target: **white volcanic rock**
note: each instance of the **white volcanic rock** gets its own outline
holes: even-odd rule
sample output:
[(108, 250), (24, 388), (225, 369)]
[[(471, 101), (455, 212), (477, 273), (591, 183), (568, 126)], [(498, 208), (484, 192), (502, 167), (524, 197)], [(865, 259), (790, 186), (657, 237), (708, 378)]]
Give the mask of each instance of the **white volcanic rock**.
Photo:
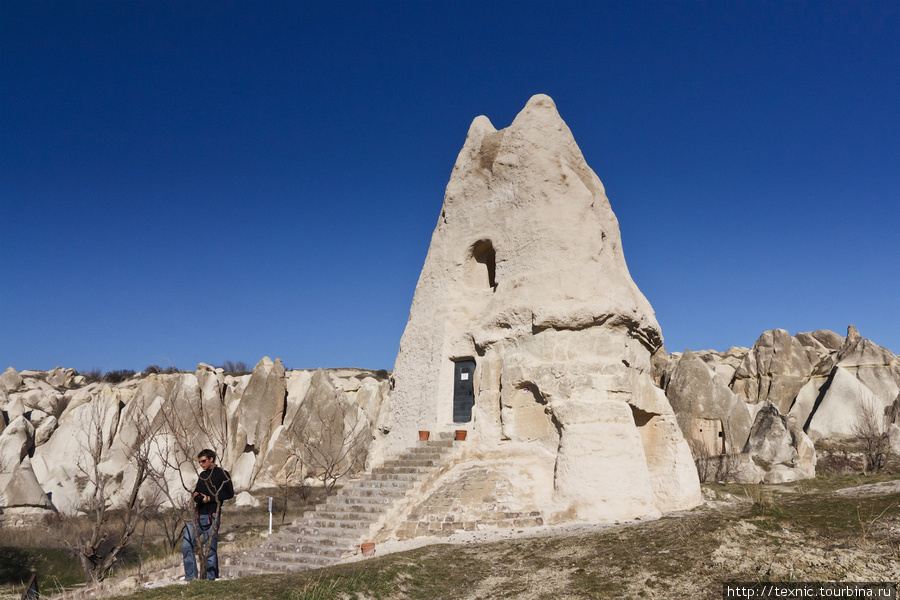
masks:
[(707, 363), (689, 350), (667, 367), (666, 378), (666, 394), (675, 412), (680, 427), (691, 442), (694, 449), (704, 456), (740, 452), (747, 441), (752, 423), (749, 411), (745, 402), (728, 388), (724, 380), (711, 370)]
[(748, 440), (744, 449), (745, 452), (767, 463), (792, 463), (798, 456), (786, 419), (773, 404), (767, 402), (757, 414)]
[(200, 389), (201, 404), (200, 404), (203, 426), (206, 431), (214, 431), (222, 427), (227, 421), (227, 417), (223, 394), (224, 382), (224, 372), (209, 365), (201, 363), (197, 367), (195, 373)]
[(293, 422), (299, 409), (300, 405), (304, 400), (311, 383), (312, 378), (317, 371), (304, 371), (293, 371), (286, 377), (286, 390), (287, 394), (286, 403), (286, 409), (283, 422), (289, 425)]
[(812, 443), (796, 424), (781, 414), (773, 404), (766, 402), (758, 412), (744, 450), (758, 466), (763, 474), (762, 481), (768, 483), (782, 483), (815, 477), (816, 459)]
[(772, 402), (784, 415), (788, 412), (799, 391), (808, 381), (814, 366), (810, 361), (810, 355), (799, 340), (783, 329), (775, 329), (763, 333), (745, 357), (734, 375), (732, 390), (743, 397), (746, 402), (753, 404), (764, 401)]
[(46, 374), (46, 380), (48, 384), (56, 388), (67, 387), (71, 384), (76, 374), (75, 369), (64, 369), (58, 366)]
[(30, 390), (23, 393), (19, 396), (22, 400), (25, 407), (32, 409), (36, 409), (48, 414), (59, 417), (65, 408), (67, 403), (64, 395), (57, 392), (50, 392), (43, 390)]
[(49, 415), (47, 418), (42, 420), (35, 430), (34, 439), (34, 443), (35, 447), (40, 446), (50, 439), (51, 436), (56, 429), (58, 424), (56, 417)]
[(264, 447), (272, 430), (282, 421), (282, 414), (286, 391), (284, 378), (285, 372), (280, 360), (273, 361), (265, 356), (254, 368), (247, 386), (242, 395), (238, 424), (240, 429), (246, 436), (246, 444), (259, 448)]
[[(879, 409), (889, 407), (900, 392), (900, 360), (888, 350), (861, 336), (851, 324), (845, 339), (833, 334), (838, 339), (842, 340), (841, 346), (820, 361), (807, 384), (799, 391), (790, 415), (798, 421), (813, 440), (824, 439), (848, 439), (853, 437), (853, 429), (863, 405), (869, 404)], [(831, 346), (836, 345), (836, 340), (832, 338)]]
[(0, 375), (0, 390), (8, 392), (16, 390), (23, 382), (23, 379), (20, 375), (14, 368), (10, 366)]
[[(85, 378), (72, 376), (74, 370), (57, 368), (47, 372), (29, 371), (7, 373), (7, 379), (21, 375), (21, 383), (13, 382), (15, 392), (0, 391), (0, 407), (13, 418), (14, 426), (9, 428), (5, 419), (0, 420), (4, 459), (10, 469), (33, 450), (31, 465), (34, 475), (62, 513), (75, 514), (83, 504), (85, 489), (81, 467), (88, 467), (87, 436), (99, 419), (103, 451), (101, 469), (118, 481), (112, 497), (114, 502), (127, 492), (135, 474), (132, 454), (147, 432), (154, 437), (149, 458), (154, 469), (164, 474), (162, 482), (177, 503), (186, 496), (181, 482), (196, 479), (196, 452), (207, 446), (219, 452), (221, 464), (233, 472), (237, 489), (249, 489), (267, 482), (255, 482), (265, 448), (247, 450), (247, 431), (263, 436), (267, 447), (271, 446), (269, 426), (280, 435), (286, 383), (290, 382), (287, 400), (289, 411), (284, 423), (291, 427), (314, 377), (311, 371), (284, 372), (279, 361), (262, 360), (262, 377), (225, 375), (223, 371), (200, 362), (194, 373), (158, 373), (137, 375), (116, 384), (101, 382), (85, 385)], [(360, 370), (344, 369), (322, 376), (335, 379), (341, 392), (330, 385), (330, 402), (337, 400), (349, 408), (351, 424), (367, 425), (366, 411), (380, 414), (387, 382), (379, 383)], [(155, 493), (155, 488), (143, 491), (145, 496)], [(182, 433), (173, 435), (172, 426)], [(355, 407), (358, 400), (365, 408)]]
[(260, 506), (261, 502), (253, 496), (247, 491), (243, 491), (235, 496), (235, 506), (240, 507), (247, 507), (254, 508)]
[(887, 407), (900, 392), (900, 359), (888, 350), (861, 336), (854, 326), (850, 324), (845, 342), (837, 354), (836, 367), (846, 370), (851, 373), (870, 390), (880, 400), (879, 404)]
[[(31, 463), (36, 476), (45, 491), (53, 493), (52, 502), (62, 512), (68, 512), (81, 503), (77, 490), (72, 497), (75, 487), (70, 485), (70, 479), (84, 475), (79, 467), (86, 469), (90, 466), (88, 435), (98, 435), (104, 448), (109, 448), (113, 443), (119, 422), (119, 407), (123, 397), (131, 396), (131, 391), (106, 385), (99, 389), (93, 399), (65, 412), (59, 419), (57, 428), (47, 442), (35, 448)], [(65, 489), (65, 494), (57, 494), (57, 490), (52, 489), (56, 484)]]
[(11, 423), (19, 417), (24, 415), (27, 409), (21, 396), (21, 394), (10, 399), (4, 409), (9, 423)]
[(20, 464), (15, 467), (6, 481), (0, 480), (0, 507), (33, 507), (50, 510), (54, 507), (37, 480), (31, 466), (29, 459), (25, 458)]
[[(418, 283), (396, 363), (389, 415), (378, 426), (383, 436), (375, 455), (387, 459), (414, 443), (417, 429), (441, 432), (465, 428), (471, 433), (466, 448), (474, 456), (509, 456), (517, 451), (538, 458), (544, 474), (533, 475), (553, 482), (555, 506), (547, 507), (574, 519), (626, 518), (693, 506), (700, 501), (699, 485), (690, 454), (665, 395), (653, 383), (652, 357), (662, 347), (662, 337), (652, 309), (630, 277), (622, 250), (618, 225), (600, 181), (588, 165), (549, 96), (536, 95), (507, 129), (496, 131), (485, 116), (474, 119), (448, 184), (443, 206)], [(454, 372), (458, 367), (461, 379), (474, 382), (473, 420), (454, 424)], [(464, 364), (460, 360), (474, 361), (474, 372)], [(529, 500), (524, 483), (521, 501)], [(464, 406), (456, 418), (466, 418)]]
[(33, 425), (22, 415), (13, 419), (0, 435), (0, 472), (11, 472), (26, 457), (33, 446), (35, 429)]
[(881, 404), (869, 388), (855, 377), (846, 369), (836, 368), (828, 383), (827, 391), (821, 398), (806, 427), (807, 432), (813, 440), (824, 438), (850, 438), (854, 436), (853, 428), (864, 405), (869, 404)]

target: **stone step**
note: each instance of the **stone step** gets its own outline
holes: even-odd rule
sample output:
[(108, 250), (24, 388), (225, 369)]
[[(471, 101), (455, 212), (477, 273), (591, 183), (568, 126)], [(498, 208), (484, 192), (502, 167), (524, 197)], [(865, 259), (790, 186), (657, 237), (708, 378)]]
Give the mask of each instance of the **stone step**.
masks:
[(328, 546), (315, 542), (300, 542), (292, 544), (269, 545), (275, 547), (269, 547), (261, 548), (257, 551), (260, 558), (266, 558), (269, 554), (276, 555), (292, 555), (303, 556), (310, 555), (315, 556), (330, 557), (339, 559), (346, 554), (353, 552), (359, 544), (345, 540), (345, 544)]
[(413, 485), (419, 478), (419, 473), (366, 473), (361, 479), (361, 481), (397, 481), (408, 482)]
[(347, 493), (356, 490), (366, 490), (393, 489), (405, 491), (412, 488), (414, 484), (414, 480), (398, 479), (368, 479), (364, 480), (360, 480), (354, 483), (353, 487), (348, 489)]
[(354, 529), (334, 527), (308, 527), (292, 533), (294, 537), (290, 539), (310, 538), (321, 539), (330, 543), (337, 543), (341, 539), (347, 539), (351, 540), (358, 539), (367, 532), (364, 528), (358, 528)]
[(380, 467), (376, 467), (372, 472), (376, 474), (415, 474), (417, 475), (431, 471), (430, 467), (418, 466), (396, 466), (390, 467), (382, 466)]
[(437, 454), (442, 456), (453, 446), (415, 446), (407, 449), (402, 455), (417, 454)]
[[(383, 512), (388, 503), (377, 502), (365, 497), (359, 497), (355, 498), (347, 498), (339, 499), (332, 503), (328, 503), (319, 507), (316, 512), (309, 516), (314, 518), (319, 513), (341, 513), (345, 515), (348, 513), (357, 513), (359, 519), (368, 518)], [(389, 503), (393, 503), (392, 499)], [(302, 522), (302, 519), (297, 521)]]
[(398, 468), (409, 467), (434, 467), (438, 465), (439, 459), (423, 459), (411, 458), (404, 460), (398, 461), (394, 466)]
[(270, 544), (262, 544), (260, 549), (268, 549), (289, 548), (296, 549), (297, 546), (308, 545), (318, 545), (324, 548), (330, 548), (351, 549), (356, 547), (361, 536), (359, 534), (351, 536), (345, 535), (328, 535), (327, 530), (323, 529), (317, 533), (303, 534), (297, 534), (289, 538), (280, 539)]
[(428, 460), (435, 461), (441, 460), (445, 453), (437, 452), (408, 452), (396, 457), (398, 458), (384, 463), (389, 465), (395, 463), (404, 463), (410, 461)]
[(312, 523), (316, 521), (356, 521), (368, 523), (378, 520), (383, 511), (374, 511), (340, 510), (322, 510), (316, 512), (315, 517), (306, 523)]
[(326, 518), (331, 515), (326, 515), (303, 524), (301, 534), (305, 535), (312, 531), (324, 529), (345, 530), (353, 534), (360, 534), (369, 529), (374, 519), (358, 519), (342, 518), (336, 519)]
[(317, 505), (316, 510), (326, 510), (330, 511), (339, 510), (345, 510), (345, 506), (358, 507), (354, 509), (360, 512), (375, 512), (382, 509), (374, 509), (370, 507), (392, 505), (397, 497), (383, 496), (334, 496), (327, 501), (324, 505)]
[(402, 488), (394, 487), (363, 487), (346, 491), (342, 496), (348, 498), (375, 498), (380, 497), (392, 500), (406, 495), (407, 491), (413, 486), (406, 486)]
[(270, 564), (277, 565), (281, 564), (294, 565), (307, 565), (313, 568), (332, 565), (339, 561), (341, 557), (328, 556), (291, 552), (265, 552), (258, 560), (268, 560)]
[[(237, 572), (292, 572), (334, 564), (346, 556), (357, 552), (360, 544), (368, 534), (371, 526), (425, 475), (436, 472), (447, 453), (454, 448), (453, 433), (439, 433), (435, 439), (415, 444), (398, 457), (373, 470), (352, 479), (324, 502), (293, 524), (285, 527), (257, 547), (232, 556), (228, 568)], [(410, 515), (412, 521), (417, 515)]]
[(335, 498), (323, 504), (317, 505), (315, 512), (308, 516), (312, 517), (321, 512), (348, 513), (379, 513), (383, 511), (383, 505), (394, 502), (393, 498), (386, 499), (378, 502), (377, 498), (364, 496), (352, 497), (343, 497)]
[(298, 572), (312, 569), (328, 565), (318, 565), (311, 563), (302, 563), (298, 561), (288, 562), (275, 562), (265, 558), (254, 558), (246, 556), (236, 558), (234, 567), (242, 569), (264, 570), (266, 573), (281, 572), (285, 573)]

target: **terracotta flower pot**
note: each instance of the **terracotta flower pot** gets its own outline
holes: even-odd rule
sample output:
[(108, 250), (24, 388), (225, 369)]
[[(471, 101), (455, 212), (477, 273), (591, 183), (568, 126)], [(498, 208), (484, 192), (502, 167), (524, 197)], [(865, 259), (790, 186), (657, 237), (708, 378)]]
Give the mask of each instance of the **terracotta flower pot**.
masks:
[(454, 438), (458, 441), (462, 441), (466, 440), (467, 434), (467, 430), (456, 430), (456, 438)]
[(429, 431), (419, 431), (419, 440), (422, 441), (426, 441), (429, 439), (430, 433)]
[(368, 543), (362, 543), (361, 548), (363, 556), (369, 557), (375, 555), (375, 543), (370, 542)]

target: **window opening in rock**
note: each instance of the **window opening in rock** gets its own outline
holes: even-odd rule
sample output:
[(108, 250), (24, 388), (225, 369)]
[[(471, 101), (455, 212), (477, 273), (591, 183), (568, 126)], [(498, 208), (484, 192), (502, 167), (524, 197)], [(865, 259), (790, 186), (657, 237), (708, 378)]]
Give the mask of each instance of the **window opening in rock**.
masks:
[(629, 406), (631, 409), (633, 418), (636, 426), (640, 428), (646, 426), (653, 417), (657, 415), (640, 409), (634, 406), (629, 404)]
[(467, 282), (470, 287), (478, 289), (489, 288), (495, 291), (497, 286), (496, 277), (496, 253), (490, 240), (480, 240), (472, 246), (471, 255), (467, 269)]
[(695, 451), (699, 451), (702, 456), (717, 456), (725, 453), (725, 440), (724, 429), (722, 421), (718, 419), (693, 418), (692, 422), (691, 437)]

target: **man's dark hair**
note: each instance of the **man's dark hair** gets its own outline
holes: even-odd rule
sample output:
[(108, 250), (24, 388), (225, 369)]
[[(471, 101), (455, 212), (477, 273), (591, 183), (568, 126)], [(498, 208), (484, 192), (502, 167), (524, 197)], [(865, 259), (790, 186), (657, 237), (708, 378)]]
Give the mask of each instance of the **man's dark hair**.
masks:
[(198, 454), (198, 458), (206, 458), (215, 461), (216, 457), (216, 453), (210, 449), (204, 449)]

